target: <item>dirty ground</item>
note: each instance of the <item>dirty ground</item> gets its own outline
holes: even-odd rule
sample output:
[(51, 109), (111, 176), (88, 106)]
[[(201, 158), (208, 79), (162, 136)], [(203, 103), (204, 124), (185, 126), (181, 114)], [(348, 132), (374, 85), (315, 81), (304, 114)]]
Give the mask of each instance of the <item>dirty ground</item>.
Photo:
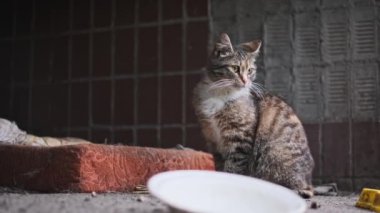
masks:
[[(93, 213), (104, 213), (102, 212), (117, 213), (135, 212), (138, 213), (165, 213), (169, 212), (169, 208), (156, 199), (146, 194), (112, 193), (100, 194), (92, 193), (72, 193), (46, 194), (27, 192), (19, 190), (13, 190), (5, 188), (0, 188), (0, 213), (6, 212), (25, 213), (29, 212), (48, 213), (67, 213), (71, 212), (84, 213), (88, 212)], [(359, 209), (353, 206), (358, 198), (358, 194), (346, 193), (339, 196), (331, 197), (316, 196), (312, 199), (307, 201), (309, 206), (308, 213), (331, 212), (370, 212), (368, 211)], [(316, 202), (317, 209), (310, 209), (312, 202)]]

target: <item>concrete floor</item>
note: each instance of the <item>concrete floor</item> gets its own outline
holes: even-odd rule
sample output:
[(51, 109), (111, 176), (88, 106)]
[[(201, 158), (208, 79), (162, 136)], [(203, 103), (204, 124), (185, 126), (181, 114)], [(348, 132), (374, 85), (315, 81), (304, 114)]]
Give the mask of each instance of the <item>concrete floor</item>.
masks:
[[(8, 190), (4, 189), (0, 189), (0, 212), (24, 213), (28, 212), (32, 213), (36, 212), (41, 213), (69, 213), (73, 212), (80, 213), (101, 213), (105, 212), (112, 213), (125, 213), (129, 212), (144, 213), (165, 213), (169, 212), (169, 208), (156, 199), (146, 194), (111, 193), (92, 195), (93, 194), (77, 193), (43, 194), (39, 193), (28, 193), (21, 191)], [(316, 196), (312, 199), (307, 201), (309, 206), (313, 200), (321, 206), (317, 209), (308, 209), (307, 213), (332, 212), (370, 212), (368, 211), (359, 209), (353, 206), (357, 200), (358, 196), (357, 194), (347, 194), (343, 196), (327, 197)]]

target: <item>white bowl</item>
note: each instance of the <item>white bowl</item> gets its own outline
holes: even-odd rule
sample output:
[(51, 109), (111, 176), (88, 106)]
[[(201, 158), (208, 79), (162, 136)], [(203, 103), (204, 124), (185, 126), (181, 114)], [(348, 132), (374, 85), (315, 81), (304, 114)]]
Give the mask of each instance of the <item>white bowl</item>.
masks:
[(160, 173), (150, 178), (147, 185), (150, 193), (174, 209), (188, 212), (211, 213), (230, 213), (234, 212), (241, 213), (250, 212), (261, 213), (259, 212), (268, 213), (276, 212), (287, 213), (300, 213), (306, 211), (306, 202), (294, 192), (284, 187), (265, 181), (255, 178), (239, 175), (220, 172), (191, 170), (179, 170)]

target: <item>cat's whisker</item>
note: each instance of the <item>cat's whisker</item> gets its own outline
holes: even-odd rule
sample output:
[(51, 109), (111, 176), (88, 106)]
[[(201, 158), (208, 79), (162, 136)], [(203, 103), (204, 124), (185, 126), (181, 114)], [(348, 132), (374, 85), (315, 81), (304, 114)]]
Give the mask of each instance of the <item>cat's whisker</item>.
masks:
[(265, 98), (264, 97), (264, 94), (263, 87), (257, 83), (252, 83), (251, 88), (252, 91), (261, 99)]

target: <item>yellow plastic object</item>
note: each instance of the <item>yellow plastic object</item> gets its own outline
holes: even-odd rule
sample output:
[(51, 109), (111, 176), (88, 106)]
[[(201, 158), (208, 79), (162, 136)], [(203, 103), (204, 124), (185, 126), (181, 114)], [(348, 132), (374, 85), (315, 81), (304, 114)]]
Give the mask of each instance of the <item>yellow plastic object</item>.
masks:
[(360, 195), (358, 202), (356, 203), (356, 207), (364, 208), (369, 209), (378, 213), (380, 213), (380, 190), (378, 189), (363, 188), (363, 189)]

